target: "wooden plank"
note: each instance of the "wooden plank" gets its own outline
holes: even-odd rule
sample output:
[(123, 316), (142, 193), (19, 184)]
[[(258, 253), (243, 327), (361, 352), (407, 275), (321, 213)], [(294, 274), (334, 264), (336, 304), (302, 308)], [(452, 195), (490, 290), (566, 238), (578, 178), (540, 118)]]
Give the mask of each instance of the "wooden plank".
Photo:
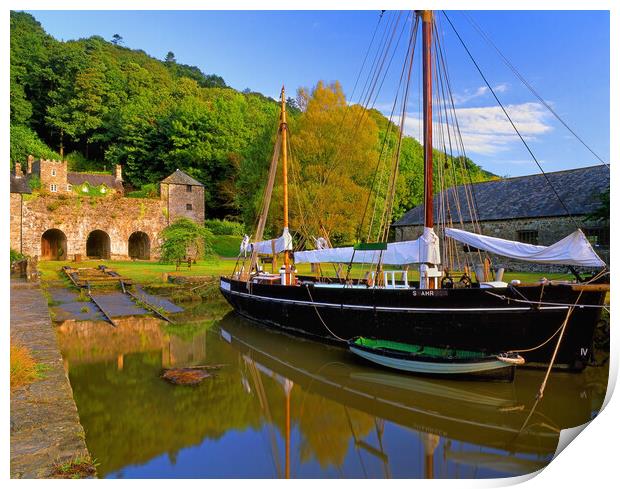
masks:
[(572, 284), (571, 289), (575, 291), (594, 292), (606, 292), (610, 291), (610, 284)]

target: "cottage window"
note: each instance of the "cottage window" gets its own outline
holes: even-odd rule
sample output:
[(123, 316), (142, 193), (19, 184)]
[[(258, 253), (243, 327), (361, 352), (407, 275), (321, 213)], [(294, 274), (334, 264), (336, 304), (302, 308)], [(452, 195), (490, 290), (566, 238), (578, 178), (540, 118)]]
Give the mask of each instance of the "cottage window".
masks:
[(57, 190), (57, 185), (55, 184), (51, 184), (50, 187), (50, 191), (53, 192), (57, 192), (58, 188)]
[(100, 189), (100, 193), (104, 194), (105, 192), (106, 194), (107, 189), (106, 191), (106, 187), (102, 186)]
[(72, 190), (72, 186), (71, 184), (67, 184), (67, 191), (71, 191)]
[(609, 247), (610, 240), (609, 239), (609, 228), (601, 227), (594, 228), (584, 229), (584, 233), (591, 244), (596, 247)]
[(84, 185), (82, 188), (82, 192), (86, 193), (89, 192), (89, 189), (87, 185)]
[(187, 203), (189, 204), (186, 204), (186, 210), (192, 210), (193, 208), (192, 204), (191, 203)]
[(186, 192), (192, 192), (192, 185), (186, 185)]
[(52, 169), (51, 172), (51, 176), (56, 176), (56, 169)]
[(538, 230), (521, 230), (517, 232), (517, 241), (537, 245), (538, 243)]

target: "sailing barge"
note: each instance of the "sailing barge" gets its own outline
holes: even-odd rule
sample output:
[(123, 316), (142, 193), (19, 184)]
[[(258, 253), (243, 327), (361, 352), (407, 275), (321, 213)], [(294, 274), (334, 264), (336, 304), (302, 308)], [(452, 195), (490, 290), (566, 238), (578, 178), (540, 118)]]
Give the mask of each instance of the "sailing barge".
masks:
[[(264, 325), (345, 345), (353, 338), (362, 337), (402, 343), (481, 352), (519, 352), (529, 366), (555, 365), (575, 370), (582, 370), (593, 357), (593, 337), (609, 286), (593, 282), (545, 281), (528, 284), (493, 281), (478, 272), (473, 279), (466, 267), (457, 274), (445, 263), (446, 249), (458, 243), (486, 252), (537, 263), (592, 267), (605, 270), (605, 263), (597, 256), (581, 229), (548, 247), (516, 242), (485, 236), (442, 224), (441, 239), (435, 232), (433, 205), (433, 106), (432, 77), (433, 62), (442, 56), (431, 52), (435, 27), (432, 11), (417, 12), (410, 42), (414, 47), (418, 24), (422, 25), (425, 230), (418, 240), (390, 243), (360, 243), (353, 247), (329, 248), (325, 238), (316, 239), (316, 250), (293, 251), (293, 241), (288, 228), (287, 140), (286, 103), (282, 88), (280, 125), (264, 197), (263, 208), (253, 242), (247, 236), (240, 249), (244, 259), (249, 255), (250, 265), (236, 268), (231, 276), (221, 277), (220, 291), (239, 314)], [(262, 240), (280, 152), (282, 157), (284, 228), (281, 237), (271, 240)], [(349, 265), (345, 277), (304, 276), (296, 273), (294, 265), (300, 263)], [(259, 256), (282, 254), (284, 263), (279, 274), (264, 273), (259, 263)], [(364, 277), (354, 278), (349, 274), (354, 264), (370, 264), (370, 271)], [(411, 264), (419, 264), (420, 280), (409, 280), (408, 271)], [(399, 129), (402, 138), (404, 114)]]

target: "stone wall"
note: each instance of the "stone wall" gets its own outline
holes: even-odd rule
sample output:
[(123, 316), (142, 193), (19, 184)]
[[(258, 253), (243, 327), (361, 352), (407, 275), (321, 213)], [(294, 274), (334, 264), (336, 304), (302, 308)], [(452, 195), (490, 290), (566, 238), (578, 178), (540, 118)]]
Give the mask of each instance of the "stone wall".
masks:
[[(73, 259), (77, 253), (86, 259), (86, 242), (91, 231), (100, 230), (106, 233), (110, 239), (110, 259), (128, 259), (128, 243), (130, 235), (138, 230), (148, 234), (150, 245), (150, 258), (155, 260), (159, 256), (158, 251), (160, 244), (159, 232), (167, 225), (167, 221), (162, 201), (158, 199), (147, 199), (127, 198), (116, 195), (105, 197), (85, 197), (73, 195), (54, 195), (45, 193), (37, 196), (26, 196), (23, 201), (22, 214), (22, 253), (31, 256), (41, 256), (41, 240), (44, 232), (51, 229), (59, 229), (66, 237), (66, 250), (68, 259)], [(16, 194), (11, 194), (11, 247), (18, 243), (18, 228), (14, 225), (13, 214), (20, 214)]]
[(14, 193), (10, 193), (10, 248), (19, 252), (21, 252), (21, 212), (22, 194)]
[[(486, 221), (480, 223), (480, 229), (476, 228), (469, 222), (464, 225), (465, 230), (514, 241), (519, 241), (519, 231), (537, 231), (539, 240), (536, 244), (545, 246), (555, 243), (575, 231), (575, 223), (569, 217), (548, 217), (546, 218), (538, 218), (516, 219), (501, 221)], [(543, 265), (515, 260), (493, 254), (489, 254), (492, 261), (493, 267), (504, 267), (507, 271), (566, 272), (567, 266)], [(400, 241), (417, 239), (422, 233), (424, 226), (405, 226), (395, 228), (395, 240)], [(468, 256), (473, 263), (478, 262), (478, 253), (467, 253), (463, 251), (463, 246), (457, 243), (458, 261), (463, 264)], [(596, 247), (594, 251), (609, 265), (609, 248), (602, 248)], [(591, 222), (587, 222), (584, 216), (573, 217), (583, 230), (593, 226)], [(434, 230), (438, 232), (437, 225)]]
[(195, 185), (190, 185), (168, 184), (162, 183), (160, 186), (161, 199), (165, 206), (169, 215), (169, 222), (172, 222), (179, 217), (186, 217), (193, 220), (201, 225), (204, 223), (204, 217), (205, 213), (204, 204), (204, 187)]

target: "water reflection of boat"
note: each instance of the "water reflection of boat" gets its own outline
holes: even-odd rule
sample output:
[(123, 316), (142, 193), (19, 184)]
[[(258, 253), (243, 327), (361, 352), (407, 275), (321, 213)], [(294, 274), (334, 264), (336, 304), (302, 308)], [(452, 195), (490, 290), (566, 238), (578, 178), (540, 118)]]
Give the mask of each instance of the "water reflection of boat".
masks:
[[(384, 372), (350, 361), (351, 357), (338, 348), (313, 342), (271, 330), (256, 328), (234, 314), (229, 314), (220, 323), (222, 338), (256, 364), (283, 379), (288, 379), (301, 388), (376, 417), (424, 433), (480, 446), (492, 452), (512, 454), (510, 464), (512, 473), (529, 473), (533, 467), (542, 468), (555, 452), (561, 429), (582, 424), (591, 419), (592, 408), (584, 381), (568, 374), (555, 374), (552, 378), (553, 385), (525, 425), (542, 373), (534, 371), (518, 372), (515, 384), (484, 384), (412, 377), (396, 373)], [(558, 404), (570, 405), (571, 409), (557, 409)]]

